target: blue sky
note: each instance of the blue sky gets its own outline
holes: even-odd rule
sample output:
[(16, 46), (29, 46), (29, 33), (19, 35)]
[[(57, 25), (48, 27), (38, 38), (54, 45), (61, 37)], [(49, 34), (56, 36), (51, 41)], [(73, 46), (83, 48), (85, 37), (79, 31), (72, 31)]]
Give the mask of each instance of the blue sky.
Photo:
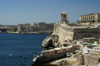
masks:
[(23, 23), (23, 24), (26, 23), (30, 23), (32, 26), (34, 23), (35, 22), (43, 22), (52, 23), (56, 23), (60, 21), (60, 13), (63, 12), (67, 12), (67, 16), (70, 23), (75, 22), (78, 20), (80, 15), (83, 15), (93, 13), (100, 13), (100, 0), (0, 0), (0, 24), (5, 25), (15, 25)]

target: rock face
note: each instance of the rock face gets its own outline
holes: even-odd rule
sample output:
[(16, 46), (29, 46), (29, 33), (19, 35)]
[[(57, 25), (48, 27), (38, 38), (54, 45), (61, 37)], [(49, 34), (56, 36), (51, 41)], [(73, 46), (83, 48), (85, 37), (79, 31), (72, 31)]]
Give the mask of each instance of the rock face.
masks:
[(43, 40), (42, 45), (43, 48), (47, 48), (54, 47), (52, 48), (56, 47), (58, 40), (59, 39), (57, 35), (50, 35), (48, 36), (47, 37), (47, 38)]
[(49, 38), (44, 39), (44, 41), (42, 43), (42, 47), (45, 48), (53, 47), (52, 42), (52, 38), (51, 37)]

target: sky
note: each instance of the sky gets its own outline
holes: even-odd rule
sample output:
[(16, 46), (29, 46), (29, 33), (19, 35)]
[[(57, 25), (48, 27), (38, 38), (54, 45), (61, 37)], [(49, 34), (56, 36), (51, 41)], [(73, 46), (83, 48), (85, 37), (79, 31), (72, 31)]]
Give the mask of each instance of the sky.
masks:
[(60, 16), (61, 12), (66, 12), (67, 14), (67, 18), (69, 21), (69, 23), (76, 22), (77, 22), (78, 19), (79, 21), (79, 16), (82, 15), (84, 15), (92, 13), (100, 13), (100, 0), (0, 0), (0, 24), (3, 25), (14, 25), (21, 24), (30, 23), (32, 25), (35, 23), (41, 22), (52, 23), (56, 23), (60, 21)]

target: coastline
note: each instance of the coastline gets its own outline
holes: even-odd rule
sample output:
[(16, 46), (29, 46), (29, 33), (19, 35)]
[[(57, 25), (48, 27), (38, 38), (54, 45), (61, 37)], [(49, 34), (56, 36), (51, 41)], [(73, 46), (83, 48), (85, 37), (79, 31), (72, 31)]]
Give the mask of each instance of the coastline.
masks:
[(0, 32), (3, 33), (10, 33), (23, 34), (52, 34), (52, 31), (44, 31), (32, 32), (20, 32), (16, 31), (18, 32)]
[(53, 34), (52, 33), (51, 31), (39, 31), (37, 32), (21, 32), (21, 34), (47, 34), (45, 33), (49, 34)]

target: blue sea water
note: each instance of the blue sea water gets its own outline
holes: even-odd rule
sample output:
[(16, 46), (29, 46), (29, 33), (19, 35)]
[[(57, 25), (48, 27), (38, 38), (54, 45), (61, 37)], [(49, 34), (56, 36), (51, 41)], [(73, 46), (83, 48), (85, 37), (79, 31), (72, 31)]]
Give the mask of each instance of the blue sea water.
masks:
[[(32, 60), (34, 57), (34, 53), (39, 52), (42, 50), (41, 44), (44, 39), (44, 38), (48, 37), (46, 36), (50, 34), (14, 34), (4, 33), (0, 33), (0, 66), (32, 66)], [(13, 56), (9, 56), (9, 54), (11, 55)]]

